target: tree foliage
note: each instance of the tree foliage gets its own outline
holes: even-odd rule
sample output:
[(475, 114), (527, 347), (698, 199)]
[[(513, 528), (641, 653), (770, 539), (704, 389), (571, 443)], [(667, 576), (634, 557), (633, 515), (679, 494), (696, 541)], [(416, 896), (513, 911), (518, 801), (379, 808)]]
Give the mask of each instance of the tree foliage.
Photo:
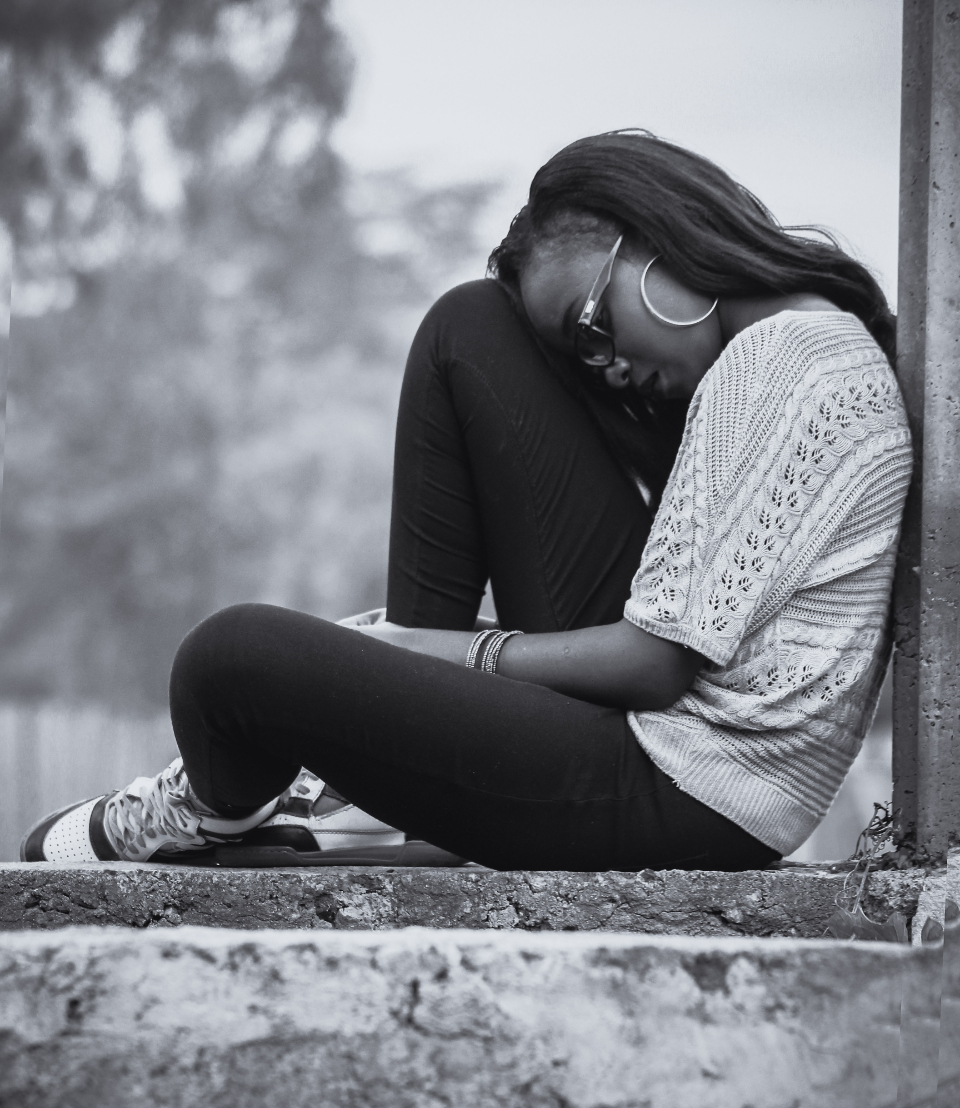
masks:
[(18, 284), (26, 312), (44, 306), (42, 283), (53, 278), (95, 271), (152, 242), (155, 251), (170, 251), (178, 236), (204, 225), (226, 199), (251, 229), (268, 230), (289, 219), (288, 201), (295, 198), (305, 210), (334, 195), (338, 166), (324, 140), (330, 125), (343, 111), (351, 67), (345, 43), (329, 21), (326, 0), (192, 0), (187, 4), (158, 0), (59, 0), (52, 4), (13, 3), (0, 12), (0, 40), (3, 44), (0, 120), (0, 213), (17, 242)]
[(225, 603), (265, 599), (334, 617), (382, 601), (394, 411), (404, 350), (415, 317), (475, 248), (472, 226), (489, 186), (421, 190), (402, 171), (358, 178), (331, 151), (329, 132), (345, 105), (352, 60), (323, 0), (7, 0), (0, 11), (0, 212), (16, 247), (8, 440), (0, 531), (0, 696), (96, 700), (148, 710), (163, 702), (172, 653), (189, 626)]

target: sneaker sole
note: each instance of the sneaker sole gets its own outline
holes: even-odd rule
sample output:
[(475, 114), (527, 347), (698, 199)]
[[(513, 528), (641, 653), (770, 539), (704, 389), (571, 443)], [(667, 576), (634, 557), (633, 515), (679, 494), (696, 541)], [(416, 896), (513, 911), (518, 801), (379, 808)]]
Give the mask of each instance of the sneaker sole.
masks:
[[(308, 852), (281, 845), (218, 845), (196, 850), (155, 854), (144, 864), (156, 864), (201, 867), (256, 868), (280, 868), (325, 866), (436, 867), (452, 868), (469, 864), (467, 860), (421, 840), (412, 840), (398, 846), (361, 846)], [(46, 833), (55, 822), (71, 811), (90, 802), (86, 800), (65, 806), (34, 824), (23, 838), (20, 845), (20, 861), (36, 863), (46, 862), (42, 847)], [(105, 840), (102, 844), (91, 826), (91, 839), (95, 838), (94, 849), (104, 863), (118, 860)], [(108, 794), (98, 799), (102, 802), (107, 799)]]
[(223, 846), (216, 848), (214, 864), (224, 867), (239, 868), (262, 868), (340, 866), (421, 867), (458, 867), (466, 864), (467, 860), (421, 840), (412, 840), (398, 846), (363, 846), (311, 852), (300, 851), (288, 846)]

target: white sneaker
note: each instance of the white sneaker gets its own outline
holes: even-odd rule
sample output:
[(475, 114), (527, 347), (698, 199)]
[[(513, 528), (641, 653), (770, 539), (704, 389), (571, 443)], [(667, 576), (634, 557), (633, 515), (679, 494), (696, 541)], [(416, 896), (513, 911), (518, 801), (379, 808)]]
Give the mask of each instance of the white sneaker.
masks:
[(185, 862), (192, 864), (215, 864), (215, 852), (218, 845), (237, 839), (273, 814), (281, 799), (277, 797), (244, 819), (225, 819), (202, 804), (190, 788), (180, 757), (155, 777), (139, 777), (122, 790), (71, 805), (40, 820), (24, 837), (20, 852), (21, 860), (71, 863), (84, 861)]
[(457, 866), (465, 864), (465, 859), (420, 840), (408, 840), (405, 833), (386, 824), (350, 803), (310, 771), (303, 769), (294, 783), (281, 798), (276, 811), (257, 827), (244, 834), (238, 843), (225, 844), (216, 850), (218, 865), (237, 867), (321, 866)]
[(123, 790), (76, 803), (45, 817), (30, 830), (21, 842), (20, 861), (71, 863), (93, 861), (155, 862), (256, 868), (319, 865), (457, 866), (466, 860), (419, 840), (408, 841), (404, 833), (381, 822), (345, 800), (312, 773), (303, 769), (290, 789), (242, 820), (226, 819), (207, 808), (193, 794), (179, 758), (154, 778), (139, 777)]

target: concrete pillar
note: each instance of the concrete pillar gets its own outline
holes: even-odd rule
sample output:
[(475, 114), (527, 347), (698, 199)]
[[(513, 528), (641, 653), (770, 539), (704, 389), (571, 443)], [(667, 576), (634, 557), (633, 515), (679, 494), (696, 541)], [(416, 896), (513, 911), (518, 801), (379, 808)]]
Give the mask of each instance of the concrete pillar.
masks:
[(898, 371), (913, 431), (917, 462), (904, 524), (894, 601), (894, 800), (898, 844), (915, 849), (918, 859), (944, 857), (949, 845), (960, 842), (960, 450), (960, 0), (904, 0), (899, 302), (898, 309)]

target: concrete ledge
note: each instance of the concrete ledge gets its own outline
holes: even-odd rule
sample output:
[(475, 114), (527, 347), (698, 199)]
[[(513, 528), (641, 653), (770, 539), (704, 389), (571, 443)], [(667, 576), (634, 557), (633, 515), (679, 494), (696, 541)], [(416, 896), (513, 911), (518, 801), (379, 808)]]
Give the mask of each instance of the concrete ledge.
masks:
[(146, 1104), (219, 1108), (354, 1108), (436, 1108), (440, 1105), (510, 1108), (890, 1108), (897, 1101), (903, 990), (939, 996), (939, 960), (927, 950), (885, 943), (463, 932), (414, 929), (389, 933), (259, 933), (191, 928), (175, 932), (77, 928), (54, 933), (24, 932), (0, 936), (0, 1103), (35, 1108), (114, 1108)]
[[(138, 928), (189, 925), (247, 928), (352, 929), (391, 929), (417, 925), (444, 928), (592, 931), (711, 936), (821, 936), (843, 885), (844, 874), (822, 867), (794, 866), (741, 873), (667, 871), (631, 873), (501, 872), (478, 869), (321, 868), (297, 870), (240, 870), (115, 863), (66, 866), (47, 864), (0, 864), (0, 930), (57, 928), (72, 925), (113, 925)], [(872, 873), (864, 909), (878, 919), (897, 909), (910, 921), (916, 912), (925, 877), (921, 871)]]
[(923, 923), (928, 919), (933, 919), (943, 925), (945, 905), (949, 898), (960, 905), (960, 849), (950, 850), (946, 866), (931, 872), (924, 880), (915, 915), (919, 925), (913, 929), (913, 943), (919, 944)]

